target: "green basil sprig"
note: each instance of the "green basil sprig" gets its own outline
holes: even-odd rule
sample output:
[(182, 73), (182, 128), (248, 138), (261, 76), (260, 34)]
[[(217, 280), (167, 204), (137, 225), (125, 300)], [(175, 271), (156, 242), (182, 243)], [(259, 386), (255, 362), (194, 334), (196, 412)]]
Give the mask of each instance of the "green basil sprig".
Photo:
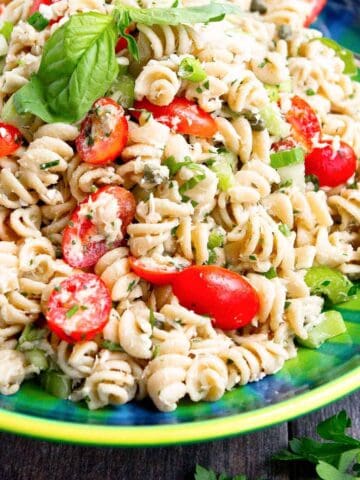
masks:
[(214, 3), (197, 7), (137, 9), (119, 4), (112, 15), (106, 15), (95, 12), (89, 12), (74, 15), (50, 37), (46, 43), (38, 73), (32, 76), (29, 82), (14, 95), (14, 105), (18, 114), (32, 113), (48, 123), (59, 122), (74, 123), (81, 119), (91, 107), (94, 101), (106, 93), (117, 76), (119, 68), (116, 61), (115, 44), (119, 35), (127, 38), (129, 51), (137, 61), (139, 54), (136, 39), (125, 30), (132, 22), (150, 25), (173, 25), (214, 22), (222, 20), (226, 14), (240, 13), (239, 8), (231, 4), (220, 4)]
[(35, 114), (47, 123), (60, 122), (72, 123), (78, 121), (89, 110), (96, 99), (104, 95), (118, 74), (118, 67), (115, 54), (115, 43), (117, 39), (117, 29), (113, 17), (94, 12), (74, 15), (50, 37), (46, 44), (38, 73), (31, 78), (30, 82), (21, 88), (14, 96), (14, 103), (16, 111), (20, 114), (29, 113)]

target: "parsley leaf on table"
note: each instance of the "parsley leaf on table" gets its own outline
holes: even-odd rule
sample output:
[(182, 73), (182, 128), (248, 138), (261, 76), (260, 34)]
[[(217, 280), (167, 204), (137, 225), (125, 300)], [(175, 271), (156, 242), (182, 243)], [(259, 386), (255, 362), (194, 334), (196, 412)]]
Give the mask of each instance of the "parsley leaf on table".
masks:
[(197, 480), (248, 480), (246, 476), (244, 475), (238, 475), (234, 477), (230, 477), (223, 473), (218, 476), (217, 475), (213, 470), (208, 470), (203, 467), (199, 465), (197, 465), (194, 479)]
[[(351, 437), (346, 434), (346, 430), (351, 427), (351, 420), (347, 415), (344, 410), (320, 423), (317, 428), (317, 432), (323, 440), (330, 440), (327, 442), (321, 442), (308, 438), (294, 439), (289, 442), (289, 450), (282, 450), (272, 458), (283, 461), (304, 460), (316, 464), (316, 471), (320, 479), (325, 480), (359, 480), (360, 476), (354, 476), (359, 474), (360, 470), (360, 440)], [(349, 472), (352, 465), (352, 473)]]

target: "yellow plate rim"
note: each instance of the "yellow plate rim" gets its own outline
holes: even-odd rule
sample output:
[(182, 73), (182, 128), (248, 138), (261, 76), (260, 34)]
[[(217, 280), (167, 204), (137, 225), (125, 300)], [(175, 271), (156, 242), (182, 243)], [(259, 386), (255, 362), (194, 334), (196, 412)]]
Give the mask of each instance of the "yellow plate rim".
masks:
[(360, 388), (360, 366), (334, 380), (312, 390), (281, 402), (257, 410), (210, 420), (195, 422), (188, 422), (170, 425), (128, 426), (103, 425), (75, 423), (42, 418), (0, 409), (0, 429), (8, 432), (47, 440), (90, 445), (137, 447), (145, 447), (191, 443), (212, 440), (246, 433), (275, 425), (295, 418), (325, 406), (355, 391)]

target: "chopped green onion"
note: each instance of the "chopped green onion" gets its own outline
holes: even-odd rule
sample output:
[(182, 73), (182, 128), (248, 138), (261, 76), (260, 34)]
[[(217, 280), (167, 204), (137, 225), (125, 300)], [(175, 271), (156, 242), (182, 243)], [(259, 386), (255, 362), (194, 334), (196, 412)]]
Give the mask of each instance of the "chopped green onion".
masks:
[(48, 332), (46, 329), (42, 329), (38, 328), (31, 324), (27, 324), (19, 337), (18, 342), (19, 346), (26, 342), (32, 342), (44, 339)]
[(220, 232), (216, 230), (213, 230), (210, 234), (208, 239), (208, 243), (207, 245), (208, 249), (212, 249), (211, 250), (218, 247), (222, 247), (224, 243), (224, 235)]
[(45, 170), (59, 165), (60, 164), (60, 160), (56, 160), (49, 162), (40, 164), (40, 168), (41, 170)]
[(192, 82), (200, 82), (204, 81), (207, 77), (206, 73), (197, 59), (190, 57), (184, 57), (180, 63), (178, 73), (179, 77)]
[(291, 235), (291, 231), (288, 225), (282, 223), (282, 224), (279, 225), (279, 230), (285, 237), (289, 237)]
[(45, 370), (48, 368), (48, 364), (45, 352), (39, 349), (33, 349), (24, 352), (25, 357), (28, 363), (41, 370)]
[(305, 93), (306, 93), (307, 96), (312, 96), (316, 95), (316, 93), (313, 89), (309, 88), (310, 89), (307, 89)]
[(6, 102), (3, 107), (1, 113), (1, 119), (7, 123), (14, 125), (22, 131), (28, 131), (29, 126), (34, 122), (34, 116), (30, 114), (24, 114), (22, 115), (18, 114), (14, 106), (14, 95), (12, 95)]
[(48, 25), (49, 24), (49, 20), (44, 17), (39, 11), (37, 11), (27, 19), (28, 23), (34, 27), (37, 31), (41, 31), (45, 29)]
[(304, 163), (304, 159), (305, 157), (303, 149), (299, 147), (297, 147), (290, 150), (284, 150), (270, 154), (271, 166), (274, 168), (280, 168), (288, 166), (297, 164)]
[(70, 318), (75, 315), (78, 311), (80, 307), (78, 306), (80, 305), (75, 305), (69, 309), (66, 313), (66, 315), (65, 313), (66, 318)]
[(269, 98), (271, 102), (277, 102), (280, 98), (280, 93), (284, 92), (285, 93), (290, 93), (292, 90), (292, 84), (291, 80), (289, 80), (276, 85), (266, 84), (264, 85), (267, 92)]
[(276, 105), (270, 104), (260, 110), (260, 115), (264, 123), (266, 128), (268, 129), (270, 134), (276, 136), (281, 137), (285, 137), (289, 135), (290, 129), (289, 125), (282, 119), (281, 114), (279, 110)]
[(177, 162), (173, 156), (170, 157), (168, 157), (164, 163), (168, 168), (171, 176), (173, 176), (180, 171), (181, 168), (186, 166), (187, 167), (193, 165), (198, 165), (193, 162), (187, 157), (186, 156), (183, 162)]
[(217, 154), (216, 158), (210, 160), (206, 162), (208, 167), (215, 173), (218, 179), (218, 185), (220, 190), (225, 192), (235, 184), (235, 180), (234, 171), (237, 165), (238, 161), (237, 155), (232, 152), (225, 151)]
[(343, 302), (347, 300), (349, 290), (353, 285), (347, 277), (338, 271), (326, 266), (317, 266), (309, 268), (305, 276), (305, 281), (310, 289), (312, 294), (325, 295), (334, 304)]
[(123, 108), (127, 109), (133, 107), (134, 102), (135, 98), (135, 81), (133, 77), (127, 74), (121, 74), (115, 81), (112, 85), (110, 89), (107, 93), (107, 95), (120, 104)]
[(4, 21), (0, 29), (0, 34), (4, 36), (4, 38), (8, 41), (10, 40), (11, 34), (13, 30), (14, 26), (11, 22), (7, 21)]
[(322, 314), (322, 321), (312, 329), (309, 331), (307, 339), (303, 339), (297, 338), (297, 342), (304, 346), (308, 348), (315, 349), (319, 348), (323, 343), (331, 338), (335, 337), (346, 332), (347, 331), (346, 326), (340, 313), (336, 311), (327, 311)]
[(115, 351), (124, 352), (124, 350), (121, 346), (121, 345), (111, 341), (107, 340), (103, 340), (102, 345), (101, 343), (102, 348), (106, 349), (110, 351)]
[(152, 358), (156, 358), (159, 355), (160, 351), (160, 347), (159, 345), (155, 345), (153, 348), (153, 351)]
[(68, 398), (71, 392), (72, 381), (70, 377), (60, 372), (52, 370), (47, 370), (42, 372), (40, 376), (40, 382), (42, 387), (46, 392), (59, 398), (66, 399)]
[(320, 38), (316, 38), (311, 41), (319, 41), (336, 52), (337, 56), (345, 63), (344, 73), (348, 75), (353, 76), (357, 75), (358, 70), (357, 67), (354, 55), (351, 51), (345, 48), (332, 39), (325, 37)]
[(277, 277), (277, 275), (276, 271), (274, 267), (271, 267), (268, 271), (263, 274), (267, 279), (272, 279)]

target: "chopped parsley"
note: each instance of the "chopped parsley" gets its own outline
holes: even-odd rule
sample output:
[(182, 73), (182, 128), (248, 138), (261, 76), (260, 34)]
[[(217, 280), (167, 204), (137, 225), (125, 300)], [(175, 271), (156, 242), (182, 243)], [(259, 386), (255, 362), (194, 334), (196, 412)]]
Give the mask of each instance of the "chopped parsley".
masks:
[(77, 313), (80, 308), (80, 306), (75, 304), (75, 305), (68, 310), (65, 315), (68, 319), (72, 317)]
[(40, 164), (40, 168), (41, 170), (45, 170), (59, 165), (60, 164), (60, 160), (55, 160), (53, 161), (52, 161)]

